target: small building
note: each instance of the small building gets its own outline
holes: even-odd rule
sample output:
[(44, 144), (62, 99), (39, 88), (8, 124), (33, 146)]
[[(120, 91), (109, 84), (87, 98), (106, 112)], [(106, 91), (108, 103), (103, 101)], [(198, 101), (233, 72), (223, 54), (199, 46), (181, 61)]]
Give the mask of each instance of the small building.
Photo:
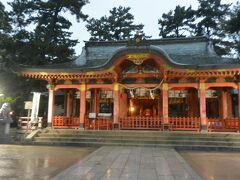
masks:
[(74, 60), (66, 63), (32, 67), (22, 66), (17, 69), (21, 76), (48, 81), (47, 87), (49, 91), (48, 116), (48, 126), (55, 128), (113, 129), (155, 129), (157, 130), (167, 128), (170, 130), (199, 130), (206, 127), (209, 131), (217, 129), (226, 130), (239, 128), (240, 102), (240, 65), (236, 63), (231, 58), (222, 58), (217, 55), (213, 49), (211, 41), (205, 37), (159, 39), (143, 40), (139, 35), (128, 41), (101, 41), (95, 42), (91, 41), (85, 42), (85, 45), (80, 56)]

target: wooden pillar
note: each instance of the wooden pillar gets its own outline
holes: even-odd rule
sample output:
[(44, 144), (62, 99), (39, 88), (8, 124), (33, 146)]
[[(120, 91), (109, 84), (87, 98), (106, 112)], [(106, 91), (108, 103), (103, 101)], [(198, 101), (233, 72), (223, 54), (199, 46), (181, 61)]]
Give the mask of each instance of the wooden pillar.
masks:
[(200, 83), (199, 86), (199, 98), (200, 114), (201, 122), (201, 126), (206, 127), (206, 117), (207, 119), (206, 114), (206, 90), (205, 85), (204, 83)]
[(49, 95), (48, 99), (49, 97), (48, 102), (48, 122), (47, 120), (48, 124), (48, 127), (52, 127), (52, 121), (54, 114), (54, 91), (53, 87), (54, 89), (53, 85), (49, 85)]
[(227, 119), (228, 109), (227, 96), (227, 92), (223, 90), (221, 92), (221, 98), (222, 104), (221, 102), (222, 108), (221, 106), (222, 110), (221, 113), (222, 111), (221, 118), (225, 119), (226, 117)]
[(68, 92), (67, 95), (67, 102), (66, 105), (67, 105), (66, 109), (67, 107), (66, 112), (66, 117), (71, 117), (72, 111), (72, 105), (73, 101), (71, 92)]
[(240, 83), (238, 83), (238, 117), (240, 117)]
[(84, 128), (84, 124), (86, 109), (86, 84), (81, 84), (80, 89), (80, 128)]
[(126, 117), (127, 115), (128, 110), (127, 106), (128, 108), (127, 99), (127, 94), (124, 92), (123, 91), (120, 95), (120, 100), (121, 104), (119, 108), (121, 109), (119, 109), (120, 113), (120, 117)]
[(119, 126), (119, 104), (120, 106), (119, 101), (119, 94), (120, 96), (119, 89), (119, 85), (118, 83), (114, 83), (114, 89), (113, 87), (114, 91), (114, 108), (113, 112), (114, 110), (113, 115), (114, 113), (113, 118), (113, 120), (114, 128), (118, 128)]
[(233, 112), (232, 99), (231, 92), (227, 92), (227, 117), (232, 118), (233, 116)]
[(94, 99), (93, 108), (93, 112), (97, 114), (99, 111), (98, 112), (99, 101), (99, 97), (97, 89), (94, 89)]
[(169, 84), (165, 83), (162, 85), (162, 94), (161, 92), (162, 96), (162, 106), (163, 122), (164, 124), (168, 124), (169, 123), (168, 114), (168, 85)]

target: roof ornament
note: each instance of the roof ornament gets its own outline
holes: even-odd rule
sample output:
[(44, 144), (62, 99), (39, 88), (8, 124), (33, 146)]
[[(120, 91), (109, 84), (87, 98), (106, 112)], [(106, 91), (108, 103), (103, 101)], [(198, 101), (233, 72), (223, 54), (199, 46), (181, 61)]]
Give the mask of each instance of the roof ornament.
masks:
[(137, 31), (133, 38), (130, 38), (128, 42), (128, 45), (131, 46), (139, 46), (145, 44), (146, 44), (145, 39), (144, 33), (143, 33), (139, 31)]

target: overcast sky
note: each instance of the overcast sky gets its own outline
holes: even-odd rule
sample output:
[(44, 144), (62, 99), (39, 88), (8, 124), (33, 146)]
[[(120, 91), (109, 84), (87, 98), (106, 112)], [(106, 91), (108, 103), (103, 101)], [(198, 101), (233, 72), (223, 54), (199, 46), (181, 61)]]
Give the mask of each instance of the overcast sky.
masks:
[[(127, 7), (131, 7), (130, 13), (134, 15), (136, 25), (140, 23), (144, 24), (144, 31), (146, 35), (152, 36), (152, 38), (159, 38), (158, 21), (162, 14), (171, 11), (169, 10), (174, 10), (177, 5), (183, 6), (187, 6), (187, 7), (191, 5), (193, 9), (197, 9), (198, 5), (198, 0), (89, 0), (90, 3), (86, 5), (82, 9), (84, 13), (89, 15), (90, 17), (99, 18), (105, 15), (109, 16), (109, 11), (114, 7), (122, 6)], [(72, 28), (69, 30), (73, 32), (73, 38), (79, 40), (79, 44), (76, 47), (76, 54), (80, 54), (82, 46), (84, 46), (84, 41), (89, 40), (90, 35), (86, 30), (84, 22), (76, 23), (75, 18), (70, 16), (68, 18), (73, 24)], [(222, 3), (236, 3), (238, 0), (222, 0)], [(0, 0), (5, 5), (8, 0)]]

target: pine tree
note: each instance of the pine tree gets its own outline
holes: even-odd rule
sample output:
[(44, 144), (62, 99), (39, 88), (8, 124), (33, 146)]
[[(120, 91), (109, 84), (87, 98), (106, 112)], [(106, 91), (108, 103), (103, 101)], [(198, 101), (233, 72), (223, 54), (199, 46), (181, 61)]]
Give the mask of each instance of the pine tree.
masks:
[(210, 37), (214, 35), (218, 35), (217, 36), (220, 34), (219, 30), (221, 30), (221, 24), (224, 20), (226, 16), (226, 15), (229, 11), (229, 4), (221, 4), (221, 0), (198, 0), (199, 4), (198, 11), (197, 9), (197, 14), (198, 20), (201, 20), (197, 23), (196, 34), (197, 36), (205, 35)]
[(10, 44), (11, 39), (9, 34), (11, 30), (11, 25), (9, 23), (9, 18), (8, 14), (5, 10), (5, 9), (4, 5), (0, 2), (0, 71), (3, 67), (3, 62), (6, 62), (8, 55), (7, 49), (9, 42)]
[(160, 33), (159, 35), (164, 38), (169, 37), (184, 37), (192, 33), (193, 29), (194, 29), (194, 25), (193, 23), (195, 19), (195, 12), (196, 11), (192, 10), (191, 6), (186, 9), (185, 8), (185, 7), (176, 6), (175, 10), (173, 11), (169, 11), (166, 15), (165, 13), (163, 14), (161, 19), (158, 20), (158, 24), (160, 25), (159, 31), (160, 29)]
[[(15, 45), (14, 52), (16, 58), (18, 62), (28, 64), (49, 64), (59, 62), (63, 62), (68, 61), (72, 59), (75, 53), (73, 47), (79, 42), (76, 40), (72, 40), (71, 35), (72, 33), (68, 31), (72, 24), (65, 16), (64, 18), (64, 13), (69, 12), (76, 17), (78, 21), (81, 19), (85, 20), (88, 17), (82, 13), (81, 10), (84, 5), (88, 3), (88, 0), (50, 0), (46, 1), (42, 0), (15, 0), (10, 4), (12, 7), (12, 21), (16, 28), (14, 34)], [(29, 26), (34, 27), (32, 31), (29, 31)]]
[(99, 19), (92, 18), (87, 20), (88, 25), (87, 23), (86, 27), (91, 36), (90, 40), (96, 40), (100, 41), (109, 40), (124, 40), (128, 39), (133, 36), (134, 32), (138, 31), (142, 31), (144, 25), (141, 24), (135, 25), (133, 21), (134, 21), (134, 16), (129, 12), (131, 8), (129, 7), (125, 7), (119, 6), (118, 8), (114, 7), (113, 9), (109, 11), (110, 13), (109, 17), (105, 16), (104, 16)]
[(236, 4), (231, 11), (230, 18), (230, 19), (226, 21), (225, 27), (225, 31), (228, 35), (229, 40), (229, 44), (228, 44), (233, 51), (233, 53), (238, 59), (239, 62), (240, 58), (240, 2), (237, 2)]

